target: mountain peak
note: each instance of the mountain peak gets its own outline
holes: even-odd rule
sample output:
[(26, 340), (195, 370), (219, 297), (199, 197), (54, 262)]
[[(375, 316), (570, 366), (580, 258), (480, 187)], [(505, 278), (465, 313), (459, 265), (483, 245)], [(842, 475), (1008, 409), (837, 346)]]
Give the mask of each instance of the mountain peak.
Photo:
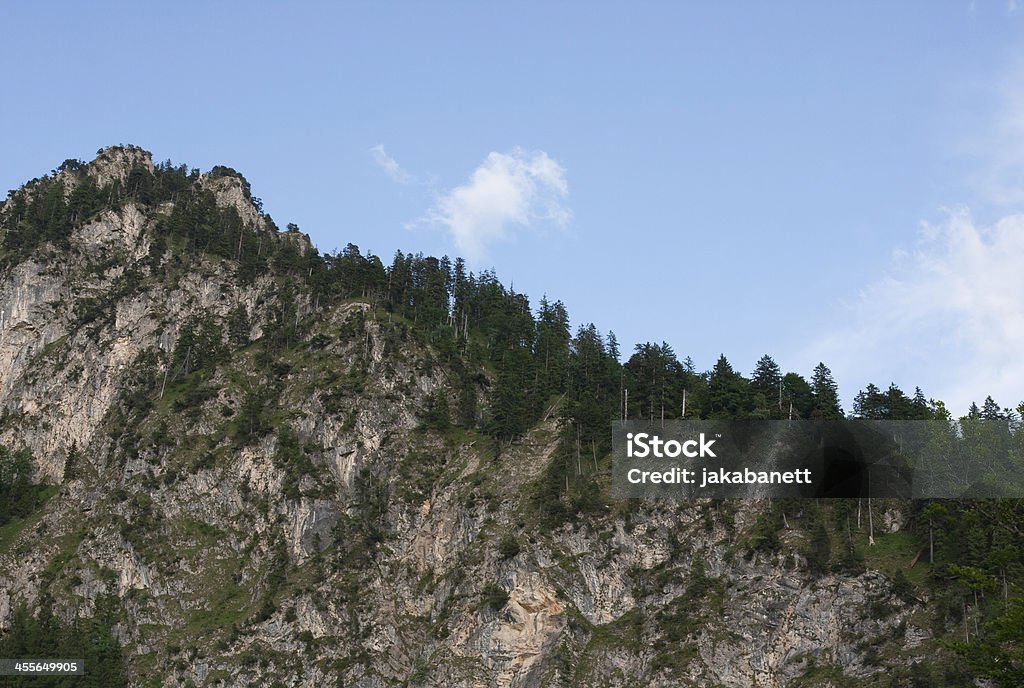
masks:
[(142, 166), (152, 173), (154, 169), (151, 153), (143, 148), (132, 145), (117, 145), (98, 149), (96, 158), (87, 167), (95, 179), (98, 186), (102, 186), (115, 179), (125, 181), (133, 167)]
[(234, 207), (243, 221), (248, 225), (254, 227), (262, 227), (262, 203), (259, 199), (252, 196), (250, 184), (242, 174), (231, 168), (217, 165), (210, 172), (200, 174), (201, 185), (213, 193), (219, 207)]

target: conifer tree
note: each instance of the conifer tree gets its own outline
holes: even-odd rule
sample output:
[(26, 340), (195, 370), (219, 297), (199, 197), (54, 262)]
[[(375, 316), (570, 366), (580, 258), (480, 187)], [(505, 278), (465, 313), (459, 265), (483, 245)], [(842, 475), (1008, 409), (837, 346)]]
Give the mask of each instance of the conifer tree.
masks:
[(707, 413), (709, 418), (742, 418), (749, 409), (750, 399), (748, 383), (737, 371), (736, 373), (723, 353), (709, 374), (706, 394), (707, 398)]
[(838, 387), (833, 378), (830, 369), (821, 362), (814, 368), (811, 385), (814, 397), (814, 407), (812, 415), (817, 418), (829, 420), (840, 419), (844, 417), (838, 398)]
[(780, 366), (767, 354), (760, 358), (755, 367), (750, 384), (753, 412), (754, 417), (763, 418), (782, 418), (783, 407), (782, 390), (782, 375)]
[(568, 367), (570, 334), (568, 313), (560, 300), (550, 304), (545, 296), (541, 301), (537, 321), (537, 332), (535, 349), (540, 376), (540, 395), (544, 397), (563, 391)]
[(781, 382), (782, 376), (781, 369), (771, 356), (765, 354), (758, 361), (751, 378), (751, 387), (752, 391), (764, 394), (766, 398), (770, 399), (777, 396)]
[(881, 419), (886, 417), (886, 412), (885, 401), (880, 389), (872, 383), (869, 383), (866, 388), (858, 393), (854, 400), (854, 413), (857, 417), (867, 419)]
[[(795, 418), (809, 418), (814, 409), (815, 399), (811, 385), (799, 374), (790, 372), (783, 376), (783, 390), (784, 404), (790, 404)], [(784, 408), (784, 412), (788, 418), (789, 408)]]

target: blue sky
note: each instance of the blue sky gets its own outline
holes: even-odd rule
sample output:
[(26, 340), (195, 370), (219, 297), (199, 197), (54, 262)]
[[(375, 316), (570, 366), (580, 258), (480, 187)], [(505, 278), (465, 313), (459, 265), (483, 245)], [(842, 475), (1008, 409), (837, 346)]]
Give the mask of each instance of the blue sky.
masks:
[(959, 410), (990, 392), (1005, 406), (1024, 400), (1024, 221), (1018, 215), (1024, 202), (1024, 10), (1012, 2), (828, 3), (260, 3), (0, 3), (4, 81), (0, 94), (1, 186), (14, 188), (71, 157), (90, 159), (100, 146), (128, 142), (202, 169), (224, 163), (244, 173), (279, 225), (295, 221), (323, 251), (353, 243), (389, 259), (394, 250), (469, 256), (472, 268), (491, 268), (537, 302), (543, 294), (565, 301), (574, 320), (615, 330), (626, 350), (639, 341), (663, 339), (707, 369), (722, 352), (745, 374), (763, 352), (805, 376), (820, 359), (832, 367), (847, 402), (866, 383), (916, 385)]

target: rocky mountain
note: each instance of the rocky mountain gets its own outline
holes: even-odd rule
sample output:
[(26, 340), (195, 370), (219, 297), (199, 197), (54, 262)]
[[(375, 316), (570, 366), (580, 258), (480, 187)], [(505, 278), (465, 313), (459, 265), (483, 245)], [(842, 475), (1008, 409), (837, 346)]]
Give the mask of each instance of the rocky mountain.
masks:
[[(0, 626), (11, 638), (45, 617), (51, 630), (89, 621), (121, 649), (120, 679), (134, 686), (494, 686), (875, 686), (960, 685), (962, 667), (939, 638), (959, 628), (922, 583), (926, 564), (909, 568), (923, 541), (907, 531), (914, 510), (896, 501), (871, 504), (876, 546), (865, 547), (868, 505), (820, 505), (812, 501), (663, 503), (609, 498), (607, 452), (579, 441), (567, 451), (564, 390), (524, 401), (506, 397), (508, 370), (490, 355), (503, 341), (448, 304), (435, 317), (428, 300), (395, 302), (399, 271), (351, 247), (336, 256), (321, 256), (302, 232), (279, 230), (240, 174), (222, 166), (205, 173), (154, 161), (139, 147), (112, 147), (87, 164), (74, 160), (12, 193), (0, 209), (0, 445), (30, 452), (39, 489), (34, 505), (0, 525)], [(503, 304), (518, 304), (520, 296), (484, 279)], [(431, 274), (412, 270), (410, 284), (429, 294)], [(502, 409), (514, 400), (536, 410), (512, 417)], [(523, 427), (506, 432), (502, 423), (521, 417)]]

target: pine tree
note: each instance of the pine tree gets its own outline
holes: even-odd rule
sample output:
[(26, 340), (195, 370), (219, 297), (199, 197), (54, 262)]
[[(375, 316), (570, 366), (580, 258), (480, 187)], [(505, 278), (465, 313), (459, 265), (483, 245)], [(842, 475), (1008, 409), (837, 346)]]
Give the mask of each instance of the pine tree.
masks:
[(872, 383), (869, 383), (867, 387), (856, 395), (854, 402), (854, 415), (860, 418), (869, 419), (881, 419), (887, 417), (887, 412), (884, 399), (880, 389)]
[(606, 339), (606, 348), (609, 356), (616, 361), (619, 361), (620, 355), (620, 351), (617, 337), (613, 331), (609, 330)]
[(750, 397), (748, 383), (737, 371), (736, 373), (723, 353), (709, 374), (706, 394), (707, 400), (707, 406), (706, 410), (709, 418), (742, 418), (750, 408)]
[(1006, 416), (998, 405), (991, 396), (987, 396), (982, 406), (980, 413), (980, 417), (985, 420), (997, 421), (1006, 419)]
[(814, 408), (812, 413), (813, 417), (829, 420), (842, 419), (844, 415), (838, 400), (838, 388), (829, 369), (822, 361), (821, 362), (814, 368), (811, 385), (814, 397)]
[(765, 354), (758, 361), (751, 378), (751, 389), (755, 392), (759, 392), (769, 399), (777, 397), (780, 388), (782, 376), (781, 369), (771, 356)]
[[(800, 374), (790, 372), (783, 376), (783, 390), (784, 404), (791, 404), (794, 417), (801, 418), (808, 418), (814, 410), (815, 398), (811, 386)], [(784, 407), (784, 413), (788, 415), (789, 409)]]
[(228, 341), (234, 347), (241, 347), (249, 344), (250, 330), (250, 326), (248, 313), (244, 305), (240, 304), (231, 310), (228, 316)]
[(671, 346), (665, 342), (658, 344), (648, 342), (636, 345), (635, 352), (625, 366), (626, 376), (625, 384), (630, 396), (630, 418), (661, 418), (663, 413), (665, 418), (677, 418), (681, 412), (683, 394), (688, 382), (687, 372), (679, 362)]
[(537, 356), (540, 375), (540, 395), (545, 398), (550, 395), (562, 392), (565, 386), (565, 377), (568, 371), (570, 334), (568, 313), (560, 300), (550, 304), (545, 296), (540, 303), (540, 310), (537, 320), (537, 335), (534, 349)]
[(782, 376), (780, 366), (767, 354), (759, 359), (751, 378), (750, 387), (752, 395), (753, 416), (760, 418), (781, 418), (783, 411), (782, 388)]
[(888, 418), (899, 420), (903, 420), (910, 419), (912, 415), (912, 402), (900, 388), (895, 383), (891, 383), (886, 393), (886, 404), (888, 411)]
[(915, 390), (911, 403), (911, 418), (915, 420), (926, 420), (933, 417), (929, 409), (928, 401), (919, 385)]

